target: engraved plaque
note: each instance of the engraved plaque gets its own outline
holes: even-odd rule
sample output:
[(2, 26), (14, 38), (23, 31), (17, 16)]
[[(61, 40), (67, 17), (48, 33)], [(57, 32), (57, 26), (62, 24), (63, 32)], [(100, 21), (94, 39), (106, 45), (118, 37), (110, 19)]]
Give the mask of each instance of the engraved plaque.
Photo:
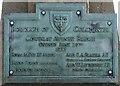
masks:
[(7, 83), (116, 83), (118, 79), (118, 38), (116, 26), (116, 14), (106, 14), (90, 13), (86, 13), (86, 8), (84, 3), (40, 3), (36, 5), (36, 13), (13, 13), (4, 16), (4, 82)]

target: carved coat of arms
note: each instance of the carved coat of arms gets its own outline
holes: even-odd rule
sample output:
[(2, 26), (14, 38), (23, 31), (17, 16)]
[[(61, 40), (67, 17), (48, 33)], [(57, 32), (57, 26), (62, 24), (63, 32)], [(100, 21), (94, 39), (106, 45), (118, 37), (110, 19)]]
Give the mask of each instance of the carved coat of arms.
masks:
[(51, 16), (50, 21), (51, 19), (51, 24), (54, 30), (60, 35), (62, 35), (69, 29), (70, 25), (69, 26), (70, 20), (70, 14), (66, 13), (68, 14), (64, 13), (52, 13)]

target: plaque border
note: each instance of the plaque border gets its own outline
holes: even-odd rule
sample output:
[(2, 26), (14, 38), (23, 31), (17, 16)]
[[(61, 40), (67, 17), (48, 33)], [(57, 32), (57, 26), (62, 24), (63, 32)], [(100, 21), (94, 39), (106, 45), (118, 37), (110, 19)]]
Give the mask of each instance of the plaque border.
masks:
[[(90, 13), (88, 14), (85, 12), (86, 8), (85, 3), (66, 3), (69, 4), (70, 5), (65, 8), (67, 9), (64, 9), (65, 3), (40, 3), (36, 5), (36, 13), (12, 13), (4, 16), (4, 27), (3, 25), (4, 31), (4, 50), (3, 48), (4, 54), (4, 67), (3, 74), (4, 72), (3, 79), (3, 83), (117, 83), (118, 81), (118, 34), (116, 34), (117, 32), (117, 15), (113, 13), (114, 14), (110, 14), (94, 13)], [(9, 41), (9, 35), (10, 37), (9, 30), (9, 21), (12, 20), (39, 20), (41, 18), (40, 14), (39, 14), (42, 9), (49, 10), (50, 10), (50, 7), (54, 10), (53, 6), (57, 6), (56, 10), (68, 10), (80, 9), (82, 11), (82, 15), (81, 19), (84, 20), (97, 20), (104, 21), (102, 20), (110, 21), (112, 22), (113, 34), (113, 38), (112, 36), (113, 41), (112, 45), (113, 51), (113, 73), (114, 77), (109, 77), (111, 76), (105, 77), (87, 76), (66, 76), (62, 77), (58, 76), (10, 76), (9, 73), (9, 48), (10, 50)], [(22, 18), (19, 17), (22, 16)], [(60, 9), (58, 8), (61, 7)]]

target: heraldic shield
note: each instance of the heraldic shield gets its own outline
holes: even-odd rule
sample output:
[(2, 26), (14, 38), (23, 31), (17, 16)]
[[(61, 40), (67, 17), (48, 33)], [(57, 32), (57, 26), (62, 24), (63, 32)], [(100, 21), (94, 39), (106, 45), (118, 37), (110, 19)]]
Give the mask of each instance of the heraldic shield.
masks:
[(60, 35), (62, 35), (70, 28), (71, 14), (72, 13), (60, 12), (50, 12), (50, 19), (51, 25), (55, 32), (56, 32)]

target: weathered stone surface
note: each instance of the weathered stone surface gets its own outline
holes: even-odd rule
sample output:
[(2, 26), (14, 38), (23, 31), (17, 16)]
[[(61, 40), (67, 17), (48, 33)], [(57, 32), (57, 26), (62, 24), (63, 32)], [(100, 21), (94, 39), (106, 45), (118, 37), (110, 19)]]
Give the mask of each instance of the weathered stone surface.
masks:
[(28, 10), (28, 3), (26, 2), (3, 2), (2, 9), (2, 14), (5, 15), (3, 14), (16, 13), (14, 12), (21, 13), (26, 13)]
[(90, 2), (90, 6), (89, 4), (90, 9), (89, 7), (90, 13), (114, 13), (114, 9), (113, 4), (112, 2), (103, 2), (105, 3), (101, 2)]

